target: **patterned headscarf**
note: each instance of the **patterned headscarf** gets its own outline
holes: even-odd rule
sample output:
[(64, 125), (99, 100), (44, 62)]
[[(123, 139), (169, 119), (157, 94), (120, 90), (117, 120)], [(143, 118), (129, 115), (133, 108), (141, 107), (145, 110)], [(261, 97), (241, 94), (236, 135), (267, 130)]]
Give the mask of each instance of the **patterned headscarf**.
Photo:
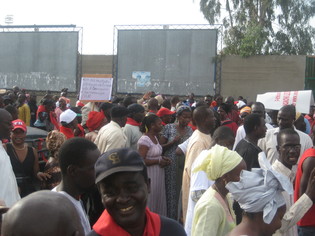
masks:
[(55, 158), (57, 158), (57, 155), (60, 148), (63, 143), (67, 140), (66, 136), (62, 133), (56, 130), (52, 130), (54, 131), (49, 132), (46, 139), (46, 146), (49, 151), (50, 151), (51, 155)]
[(181, 115), (183, 111), (191, 111), (191, 108), (190, 107), (185, 105), (182, 105), (176, 108), (176, 115), (179, 116)]

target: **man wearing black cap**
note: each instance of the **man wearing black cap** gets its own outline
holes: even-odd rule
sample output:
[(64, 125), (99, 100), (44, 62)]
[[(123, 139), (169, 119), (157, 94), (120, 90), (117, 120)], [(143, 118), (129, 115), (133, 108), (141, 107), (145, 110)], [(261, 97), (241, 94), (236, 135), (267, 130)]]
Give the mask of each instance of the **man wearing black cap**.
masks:
[(129, 113), (125, 127), (124, 126), (123, 131), (127, 138), (127, 142), (126, 147), (131, 148), (134, 150), (137, 150), (137, 145), (138, 141), (142, 135), (142, 133), (139, 128), (142, 121), (145, 115), (145, 110), (143, 106), (135, 103), (130, 105), (126, 108), (129, 110)]
[(184, 230), (177, 222), (152, 212), (146, 207), (148, 195), (150, 191), (150, 181), (148, 178), (146, 167), (139, 153), (131, 149), (123, 148), (125, 149), (115, 149), (107, 152), (102, 155), (95, 164), (96, 178), (96, 183), (101, 194), (103, 203), (106, 209), (93, 227), (93, 231), (87, 236), (119, 236), (123, 235), (142, 236), (174, 235), (179, 236), (186, 235)]
[(104, 126), (100, 129), (95, 141), (95, 143), (100, 151), (102, 153), (103, 153), (109, 150), (117, 148), (122, 148), (126, 147), (127, 138), (123, 132), (122, 127), (124, 127), (126, 123), (127, 119), (127, 116), (129, 113), (128, 109), (122, 106), (116, 106), (111, 109), (111, 122)]

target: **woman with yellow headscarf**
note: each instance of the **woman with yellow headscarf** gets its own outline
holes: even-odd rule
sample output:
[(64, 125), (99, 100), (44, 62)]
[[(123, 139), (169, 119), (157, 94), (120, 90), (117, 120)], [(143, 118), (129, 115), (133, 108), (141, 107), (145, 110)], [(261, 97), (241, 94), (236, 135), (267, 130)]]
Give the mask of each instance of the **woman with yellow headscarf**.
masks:
[(209, 154), (207, 156), (193, 171), (204, 171), (209, 179), (215, 181), (215, 182), (202, 196), (197, 203), (195, 207), (192, 230), (192, 236), (224, 236), (232, 230), (235, 226), (235, 215), (232, 206), (232, 200), (228, 191), (225, 187), (226, 184), (230, 182), (238, 182), (240, 179), (240, 174), (242, 170), (246, 169), (246, 164), (240, 155), (237, 153), (219, 145), (216, 145), (209, 150)]

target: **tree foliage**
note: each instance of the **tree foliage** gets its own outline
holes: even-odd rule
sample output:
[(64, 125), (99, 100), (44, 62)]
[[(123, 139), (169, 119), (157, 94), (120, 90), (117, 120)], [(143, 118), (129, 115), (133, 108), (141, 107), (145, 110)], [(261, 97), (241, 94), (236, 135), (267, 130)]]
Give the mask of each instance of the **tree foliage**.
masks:
[(314, 42), (315, 28), (310, 25), (310, 19), (315, 16), (315, 0), (200, 0), (200, 7), (203, 14), (210, 24), (222, 23), (224, 27), (223, 37), (225, 46), (224, 50), (224, 54), (232, 54), (246, 56), (261, 54), (300, 55), (310, 54), (314, 52)]

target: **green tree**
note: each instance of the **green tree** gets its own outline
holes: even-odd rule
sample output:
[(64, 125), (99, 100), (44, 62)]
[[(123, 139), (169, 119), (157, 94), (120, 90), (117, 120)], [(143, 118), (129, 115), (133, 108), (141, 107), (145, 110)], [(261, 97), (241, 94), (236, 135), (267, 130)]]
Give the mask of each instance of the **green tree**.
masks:
[(261, 54), (300, 55), (313, 53), (315, 48), (314, 39), (315, 28), (310, 25), (310, 19), (315, 16), (315, 0), (200, 0), (200, 7), (203, 14), (210, 24), (222, 23), (224, 28), (223, 33), (224, 47), (224, 54), (232, 54), (246, 56)]

